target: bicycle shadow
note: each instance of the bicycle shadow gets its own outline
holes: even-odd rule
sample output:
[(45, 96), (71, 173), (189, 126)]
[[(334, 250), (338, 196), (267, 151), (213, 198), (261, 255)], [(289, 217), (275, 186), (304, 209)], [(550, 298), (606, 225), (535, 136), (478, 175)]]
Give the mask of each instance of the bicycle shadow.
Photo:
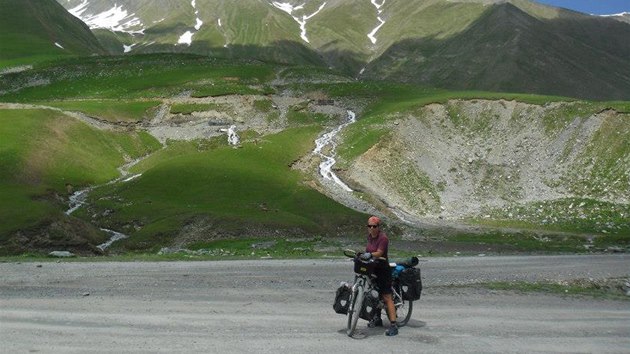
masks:
[[(361, 327), (356, 329), (355, 332), (351, 338), (359, 340), (377, 336), (383, 336), (385, 332), (389, 326), (389, 322), (385, 321), (383, 327), (368, 328), (370, 327)], [(419, 328), (426, 327), (427, 323), (426, 322), (412, 319), (410, 319), (406, 325), (402, 327), (400, 327), (400, 331), (403, 332), (407, 329), (410, 328), (414, 329)], [(338, 333), (346, 335), (348, 334), (345, 328), (338, 331)]]

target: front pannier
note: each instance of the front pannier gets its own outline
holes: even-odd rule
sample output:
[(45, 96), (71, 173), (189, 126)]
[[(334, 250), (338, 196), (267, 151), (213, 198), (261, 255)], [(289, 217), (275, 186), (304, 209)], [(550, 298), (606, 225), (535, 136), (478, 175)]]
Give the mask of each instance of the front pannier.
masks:
[(339, 314), (347, 314), (350, 303), (349, 304), (352, 291), (351, 287), (348, 284), (344, 283), (337, 289), (333, 306), (334, 311)]
[(378, 292), (374, 290), (365, 294), (364, 300), (361, 311), (359, 315), (360, 318), (369, 321), (372, 319), (379, 310), (378, 307), (379, 303)]
[(399, 278), (402, 289), (403, 294), (402, 295), (404, 299), (410, 301), (414, 301), (419, 300), (421, 295), (422, 287), (421, 273), (419, 268), (407, 268), (400, 273)]

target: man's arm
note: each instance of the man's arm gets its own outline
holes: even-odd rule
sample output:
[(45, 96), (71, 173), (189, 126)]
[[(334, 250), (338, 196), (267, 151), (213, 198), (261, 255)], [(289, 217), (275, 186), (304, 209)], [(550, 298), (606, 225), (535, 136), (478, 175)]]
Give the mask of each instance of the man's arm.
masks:
[(376, 252), (373, 252), (371, 253), (374, 258), (378, 258), (383, 256), (384, 252), (383, 250), (379, 248)]
[(377, 251), (371, 253), (374, 258), (378, 258), (383, 256), (385, 253), (385, 249), (387, 249), (388, 245), (388, 239), (384, 238), (378, 245), (377, 247)]

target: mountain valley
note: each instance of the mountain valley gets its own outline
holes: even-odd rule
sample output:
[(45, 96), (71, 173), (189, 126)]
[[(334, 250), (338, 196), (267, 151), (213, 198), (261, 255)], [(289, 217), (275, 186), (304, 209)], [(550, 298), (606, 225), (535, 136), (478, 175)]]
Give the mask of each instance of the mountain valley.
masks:
[[(21, 12), (29, 25), (21, 34), (15, 21), (5, 23), (0, 60), (0, 158), (3, 169), (0, 175), (0, 255), (39, 253), (62, 249), (81, 254), (156, 253), (163, 249), (216, 249), (226, 240), (282, 240), (307, 244), (292, 249), (336, 249), (348, 239), (362, 238), (365, 215), (378, 214), (385, 219), (388, 232), (399, 242), (442, 243), (448, 249), (523, 252), (556, 252), (625, 251), (630, 243), (630, 49), (630, 25), (618, 19), (589, 16), (525, 1), (324, 1), (292, 2), (199, 0), (190, 2), (160, 0), (160, 7), (141, 1), (6, 1), (0, 13)], [(321, 175), (323, 156), (315, 152), (317, 138), (335, 132), (322, 153), (335, 158), (331, 170), (351, 191)], [(103, 251), (98, 246), (109, 240), (109, 230), (126, 236)], [(67, 212), (76, 193), (84, 193), (76, 209)]]

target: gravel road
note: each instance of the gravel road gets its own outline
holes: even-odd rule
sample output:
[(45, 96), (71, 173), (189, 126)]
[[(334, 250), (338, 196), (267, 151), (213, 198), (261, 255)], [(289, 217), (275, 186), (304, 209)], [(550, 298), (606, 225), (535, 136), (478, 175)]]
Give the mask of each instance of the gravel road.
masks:
[(453, 286), (493, 280), (563, 280), (630, 276), (630, 255), (586, 255), (580, 256), (540, 256), (430, 258), (421, 261), (425, 288), (422, 299), (414, 304), (414, 311), (409, 325), (401, 329), (399, 337), (384, 337), (382, 328), (368, 329), (365, 321), (360, 321), (358, 335), (352, 339), (345, 335), (345, 317), (334, 313), (331, 305), (338, 282), (351, 280), (351, 264), (346, 259), (189, 262), (82, 262), (0, 263), (0, 352), (12, 353), (131, 352), (287, 353), (434, 353), (455, 352), (478, 353), (628, 353), (630, 346), (630, 302), (555, 295), (539, 295)]

